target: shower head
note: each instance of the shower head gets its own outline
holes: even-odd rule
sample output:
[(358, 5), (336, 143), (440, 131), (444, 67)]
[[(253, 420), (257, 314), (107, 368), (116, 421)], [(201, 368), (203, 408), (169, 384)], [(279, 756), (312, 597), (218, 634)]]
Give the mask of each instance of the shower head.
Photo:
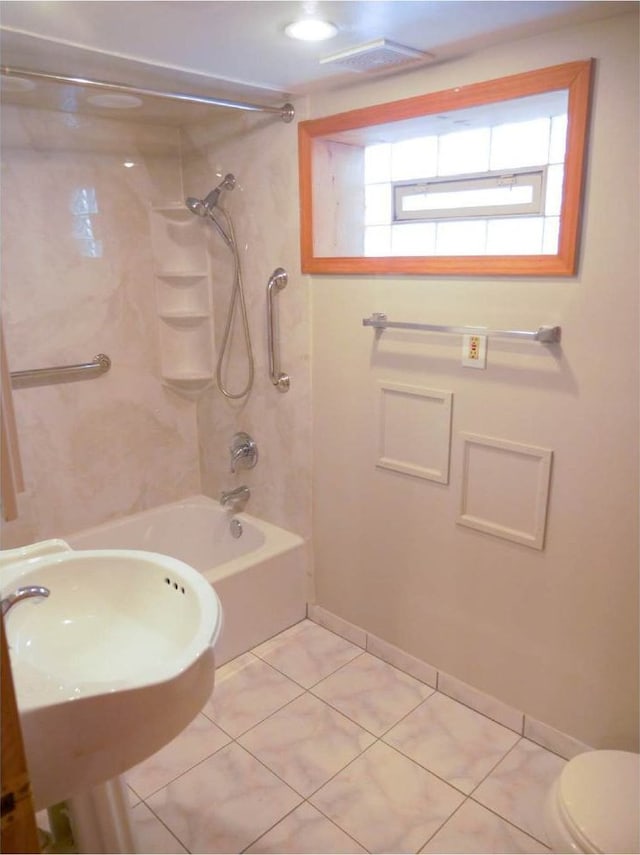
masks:
[(216, 187), (202, 200), (192, 197), (186, 198), (186, 205), (191, 212), (199, 216), (204, 217), (210, 215), (211, 211), (217, 206), (219, 197), (223, 190), (232, 190), (235, 186), (236, 180), (234, 174), (228, 173), (223, 179), (217, 187)]
[(199, 216), (207, 216), (208, 212), (203, 200), (197, 199), (193, 197), (188, 197), (185, 201), (186, 206), (191, 212)]

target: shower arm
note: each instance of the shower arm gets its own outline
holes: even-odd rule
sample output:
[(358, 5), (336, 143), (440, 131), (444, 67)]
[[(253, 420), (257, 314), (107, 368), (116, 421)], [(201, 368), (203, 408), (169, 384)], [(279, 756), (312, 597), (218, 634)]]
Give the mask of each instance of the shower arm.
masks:
[(147, 96), (206, 105), (225, 107), (247, 111), (262, 112), (278, 114), (284, 122), (290, 123), (296, 114), (293, 105), (286, 103), (281, 107), (259, 105), (247, 102), (175, 92), (169, 92), (119, 83), (47, 72), (2, 65), (0, 71), (1, 75), (19, 77), (104, 89), (136, 95)]

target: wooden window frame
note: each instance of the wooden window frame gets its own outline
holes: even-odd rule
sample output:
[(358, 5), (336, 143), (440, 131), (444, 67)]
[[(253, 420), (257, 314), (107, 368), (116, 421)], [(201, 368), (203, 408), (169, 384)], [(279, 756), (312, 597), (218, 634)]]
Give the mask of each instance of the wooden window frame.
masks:
[[(583, 191), (594, 59), (577, 61), (350, 111), (318, 119), (301, 122), (298, 127), (301, 236), (301, 268), (303, 273), (328, 274), (344, 274), (516, 276), (572, 276), (577, 272)], [(568, 117), (564, 183), (561, 210), (558, 254), (552, 255), (494, 256), (314, 256), (313, 189), (313, 145), (316, 140), (345, 131), (534, 95), (557, 90), (568, 90)]]

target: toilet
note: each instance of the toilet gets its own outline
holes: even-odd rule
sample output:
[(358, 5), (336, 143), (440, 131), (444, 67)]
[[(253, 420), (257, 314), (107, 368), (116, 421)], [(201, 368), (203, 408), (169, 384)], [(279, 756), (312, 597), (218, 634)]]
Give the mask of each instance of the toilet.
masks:
[(554, 853), (640, 853), (640, 755), (622, 751), (597, 750), (579, 755), (569, 761), (550, 789), (545, 806), (545, 824), (549, 843)]

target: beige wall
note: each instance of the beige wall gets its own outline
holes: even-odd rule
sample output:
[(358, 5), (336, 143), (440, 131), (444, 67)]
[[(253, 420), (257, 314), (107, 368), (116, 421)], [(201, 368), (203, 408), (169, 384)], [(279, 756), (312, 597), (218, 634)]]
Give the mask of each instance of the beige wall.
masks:
[[(638, 405), (638, 159), (638, 116), (637, 17), (633, 14), (500, 46), (453, 62), (312, 99), (311, 117), (568, 61), (595, 57), (597, 61), (581, 264), (578, 276), (567, 279), (313, 277), (314, 548), (317, 598), (320, 605), (546, 723), (594, 746), (638, 748)], [(457, 525), (462, 475), (462, 431), (552, 449), (553, 459), (546, 544), (542, 551)], [(376, 384), (381, 379), (454, 392), (450, 484), (446, 485), (377, 468)], [(562, 345), (558, 351), (529, 343), (490, 342), (487, 371), (461, 368), (459, 337), (385, 333), (376, 347), (373, 331), (361, 328), (361, 318), (380, 310), (397, 320), (529, 329), (548, 323), (562, 325)], [(517, 485), (493, 480), (491, 466), (481, 487), (490, 502), (518, 496)]]
[[(2, 310), (10, 368), (16, 370), (88, 361), (101, 351), (112, 358), (112, 371), (99, 379), (16, 390), (14, 396), (26, 484), (17, 521), (3, 525), (2, 546), (9, 547), (64, 533), (200, 491), (195, 404), (162, 387), (160, 380), (153, 262), (149, 232), (148, 205), (182, 197), (178, 131), (169, 128), (14, 107), (2, 107)], [(94, 234), (101, 243), (101, 257), (86, 257), (73, 231), (72, 196), (80, 188), (95, 188), (98, 211), (90, 216)], [(122, 167), (126, 158), (136, 162), (133, 168)]]
[[(318, 603), (557, 729), (597, 746), (637, 747), (637, 204), (637, 19), (630, 15), (488, 50), (463, 59), (310, 99), (313, 117), (574, 59), (596, 56), (597, 68), (582, 258), (579, 276), (568, 280), (439, 279), (368, 277), (301, 277), (299, 264), (295, 127), (270, 118), (226, 114), (223, 121), (186, 129), (180, 141), (185, 184), (182, 188), (176, 131), (19, 110), (3, 112), (3, 310), (12, 369), (79, 360), (105, 350), (115, 365), (101, 380), (15, 392), (28, 488), (19, 522), (4, 527), (4, 546), (57, 534), (202, 490), (211, 495), (242, 482), (253, 489), (248, 511), (309, 537), (311, 533), (311, 449), (313, 432), (313, 526)], [(205, 194), (227, 170), (236, 173), (239, 187), (225, 197), (239, 236), (256, 363), (256, 386), (248, 402), (234, 405), (212, 388), (196, 403), (161, 386), (147, 204)], [(547, 536), (543, 552), (456, 525), (461, 481), (461, 430), (549, 448), (554, 452)], [(454, 392), (450, 482), (447, 486), (376, 468), (376, 383), (380, 378)], [(491, 343), (486, 372), (461, 368), (459, 339), (385, 334), (378, 347), (360, 320), (376, 310), (398, 319), (530, 328), (546, 322), (563, 325), (563, 342), (558, 356), (540, 346)], [(281, 396), (267, 376), (265, 293), (267, 278), (278, 265), (290, 271), (290, 285), (280, 294), (282, 366), (292, 377), (291, 392)], [(82, 185), (96, 186), (100, 203), (99, 235), (106, 250), (102, 260), (81, 258), (70, 235), (68, 192)], [(231, 272), (228, 251), (208, 228), (213, 264), (216, 339), (220, 342)], [(228, 442), (238, 429), (250, 431), (261, 449), (256, 469), (233, 476), (228, 472)], [(120, 163), (133, 149), (138, 168), (125, 171)], [(313, 343), (313, 400), (310, 388), (310, 339)]]
[[(183, 138), (185, 193), (202, 198), (228, 171), (235, 174), (238, 185), (221, 200), (233, 219), (240, 256), (255, 364), (255, 380), (252, 392), (244, 401), (228, 401), (214, 385), (197, 403), (203, 490), (216, 498), (221, 491), (246, 483), (253, 493), (246, 511), (309, 538), (311, 531), (311, 430), (309, 282), (300, 275), (297, 192), (297, 136), (295, 124), (288, 124), (275, 117), (235, 113), (205, 125), (186, 128)], [(289, 275), (288, 285), (274, 297), (279, 314), (281, 369), (291, 377), (290, 391), (281, 394), (269, 380), (266, 311), (266, 285), (276, 267), (284, 267)], [(216, 346), (220, 348), (232, 286), (233, 272), (230, 252), (209, 222), (201, 221), (214, 260), (212, 280), (215, 314)], [(258, 443), (259, 461), (255, 469), (230, 473), (229, 446), (234, 432), (247, 431)], [(247, 377), (246, 358), (239, 317), (234, 324), (228, 385), (231, 391), (241, 389)]]

